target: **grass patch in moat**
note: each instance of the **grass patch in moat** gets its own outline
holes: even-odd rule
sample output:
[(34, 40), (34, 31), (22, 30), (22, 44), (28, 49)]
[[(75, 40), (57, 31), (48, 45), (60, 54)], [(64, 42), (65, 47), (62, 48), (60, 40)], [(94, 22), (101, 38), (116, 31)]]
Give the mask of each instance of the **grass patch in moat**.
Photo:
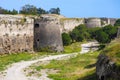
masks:
[(81, 44), (84, 42), (75, 42), (77, 43), (73, 43), (67, 46), (64, 46), (64, 52), (62, 53), (69, 53), (80, 52), (81, 50)]
[[(41, 65), (36, 67), (36, 70), (47, 69), (51, 69), (58, 70), (60, 71), (56, 74), (49, 74), (49, 77), (53, 79), (54, 80), (82, 80), (82, 79), (86, 80), (90, 80), (91, 79), (89, 79), (86, 77), (95, 73), (95, 63), (97, 59), (97, 57), (99, 54), (99, 52), (95, 51), (97, 52), (85, 54), (80, 54), (76, 57), (72, 58), (68, 60), (52, 60), (49, 64), (45, 65)], [(94, 74), (93, 76), (93, 78), (91, 80), (95, 80), (94, 79)]]

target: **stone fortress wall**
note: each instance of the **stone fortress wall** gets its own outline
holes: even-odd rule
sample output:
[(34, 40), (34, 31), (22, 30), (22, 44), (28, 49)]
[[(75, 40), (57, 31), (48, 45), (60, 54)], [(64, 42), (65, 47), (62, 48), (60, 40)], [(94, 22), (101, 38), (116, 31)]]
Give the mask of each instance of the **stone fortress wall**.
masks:
[(64, 32), (68, 32), (72, 31), (75, 27), (81, 24), (84, 24), (84, 18), (60, 18), (60, 20), (61, 28), (60, 26), (62, 34)]
[(61, 16), (63, 17), (59, 17), (59, 22), (60, 20), (61, 28), (60, 26), (61, 33), (66, 32), (70, 32), (71, 31), (77, 26), (81, 24), (85, 24), (88, 28), (97, 27), (103, 27), (110, 24), (113, 25), (114, 25), (117, 19), (115, 18), (68, 18)]
[(40, 17), (36, 16), (28, 17), (30, 16), (16, 15), (0, 15), (0, 54), (5, 53), (15, 53), (27, 51), (32, 51), (37, 50), (40, 48), (50, 47), (52, 49), (56, 51), (63, 51), (63, 46), (62, 42), (61, 33), (65, 32), (69, 32), (71, 31), (77, 26), (81, 24), (85, 24), (86, 26), (91, 28), (92, 27), (102, 27), (109, 24), (114, 25), (114, 24), (117, 19), (111, 18), (67, 18), (63, 16), (59, 15), (52, 14), (48, 14), (46, 15), (41, 15)]
[(97, 27), (103, 27), (110, 24), (113, 25), (114, 25), (117, 19), (115, 18), (61, 18), (61, 19), (65, 20), (60, 22), (64, 24), (61, 25), (64, 26), (60, 28), (62, 28), (61, 31), (64, 32), (68, 32), (72, 31), (75, 27), (80, 25), (81, 24), (85, 24), (88, 28)]
[(34, 20), (28, 17), (20, 16), (4, 15), (0, 15), (0, 53), (14, 53), (18, 52), (31, 51), (33, 50), (33, 31), (34, 25), (33, 27), (34, 21)]

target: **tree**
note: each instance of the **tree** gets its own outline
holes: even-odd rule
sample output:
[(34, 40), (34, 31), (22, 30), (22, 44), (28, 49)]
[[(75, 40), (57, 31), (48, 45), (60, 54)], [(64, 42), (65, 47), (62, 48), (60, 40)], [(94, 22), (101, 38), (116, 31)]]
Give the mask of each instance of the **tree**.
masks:
[(70, 36), (71, 36), (73, 42), (78, 41), (77, 39), (78, 39), (79, 34), (79, 30), (75, 28), (75, 29), (72, 30), (72, 32), (70, 32)]
[(18, 12), (18, 11), (14, 9), (11, 11), (9, 12), (14, 15), (19, 13)]
[(39, 8), (37, 10), (37, 14), (47, 14), (47, 11), (43, 10), (45, 9)]
[(20, 11), (20, 14), (27, 14), (36, 15), (37, 13), (37, 8), (33, 5), (32, 5), (26, 4), (28, 5), (24, 5)]
[(82, 34), (80, 35), (78, 35), (77, 39), (78, 43), (79, 41), (83, 41), (84, 39), (84, 35)]
[(60, 15), (60, 9), (58, 8), (51, 8), (49, 11), (50, 14), (56, 14)]
[(3, 9), (1, 6), (0, 9), (0, 14), (8, 14), (9, 12), (9, 10)]
[(103, 30), (98, 30), (97, 32), (96, 30), (96, 34), (95, 38), (98, 42), (103, 43), (109, 43), (110, 42), (109, 35), (102, 31)]
[(84, 25), (82, 24), (80, 25), (76, 27), (74, 27), (76, 28), (72, 30), (74, 31), (70, 32), (70, 36), (71, 36), (73, 43), (75, 41), (79, 42), (80, 41), (86, 40), (90, 38), (90, 35), (87, 31), (87, 27)]
[(4, 12), (3, 8), (1, 6), (0, 8), (0, 14), (3, 14)]
[(119, 19), (115, 22), (114, 26), (120, 26), (120, 19)]
[(108, 35), (110, 39), (114, 39), (116, 37), (117, 33), (117, 27), (110, 25), (108, 25), (102, 28), (102, 29), (107, 35), (108, 33)]
[(72, 41), (70, 35), (66, 33), (62, 33), (62, 35), (63, 45), (67, 45), (71, 44)]
[(95, 34), (96, 31), (102, 29), (99, 27), (95, 27), (93, 28), (87, 28), (87, 32), (88, 32), (91, 39), (95, 39), (96, 33)]
[(3, 9), (1, 6), (0, 8), (0, 14), (10, 14), (15, 15), (13, 14), (18, 14), (18, 11), (14, 9), (11, 11), (12, 10)]

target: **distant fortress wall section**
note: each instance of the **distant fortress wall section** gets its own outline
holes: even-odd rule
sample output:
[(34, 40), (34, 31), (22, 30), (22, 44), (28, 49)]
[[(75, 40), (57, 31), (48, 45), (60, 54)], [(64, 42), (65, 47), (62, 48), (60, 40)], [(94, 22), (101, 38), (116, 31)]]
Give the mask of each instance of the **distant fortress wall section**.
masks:
[(84, 18), (62, 18), (61, 17), (60, 22), (62, 28), (61, 31), (64, 32), (68, 32), (72, 31), (75, 27), (81, 24), (84, 24)]
[(101, 27), (101, 19), (99, 18), (86, 18), (85, 21), (85, 25), (90, 28), (95, 27)]
[(110, 20), (110, 24), (114, 26), (114, 25), (117, 20), (118, 19), (112, 18), (107, 18)]
[(115, 23), (117, 19), (115, 18), (100, 18), (101, 20), (101, 25), (102, 27), (110, 24), (110, 25), (114, 26)]
[(31, 51), (33, 50), (33, 36), (34, 20), (30, 18), (18, 15), (0, 15), (0, 54), (5, 53), (14, 53), (18, 52), (16, 53), (20, 52)]
[(111, 24), (113, 27), (117, 19), (115, 18), (67, 18), (63, 17), (65, 18), (60, 18), (60, 22), (61, 26), (60, 31), (61, 29), (61, 33), (66, 32), (67, 32), (67, 33), (71, 31), (76, 27), (82, 24), (84, 24), (89, 28), (99, 27), (103, 27), (110, 24)]
[(34, 50), (36, 51), (40, 51), (44, 50), (47, 51), (47, 50), (59, 52), (63, 51), (63, 46), (62, 39), (60, 31), (60, 26), (61, 26), (59, 21), (58, 18), (49, 16), (45, 15), (47, 16), (42, 17), (42, 16), (36, 19), (35, 18), (35, 22), (34, 26), (35, 24), (34, 29)]

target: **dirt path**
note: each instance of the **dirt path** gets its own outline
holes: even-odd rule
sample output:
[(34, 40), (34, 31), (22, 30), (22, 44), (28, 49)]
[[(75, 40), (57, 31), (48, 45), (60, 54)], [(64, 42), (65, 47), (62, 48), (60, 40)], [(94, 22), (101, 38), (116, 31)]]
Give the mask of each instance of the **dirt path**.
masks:
[[(34, 77), (30, 78), (30, 79), (26, 76), (25, 75), (23, 69), (27, 67), (28, 67), (34, 63), (38, 62), (39, 61), (47, 61), (55, 59), (55, 60), (59, 59), (63, 59), (67, 57), (70, 58), (72, 56), (77, 54), (78, 53), (75, 53), (71, 54), (67, 54), (57, 55), (45, 57), (37, 60), (29, 61), (24, 61), (12, 64), (10, 68), (9, 68), (4, 72), (7, 73), (3, 76), (0, 76), (0, 80), (52, 80), (47, 77), (47, 73), (46, 72), (42, 73), (41, 77), (39, 79)], [(82, 51), (79, 53), (83, 53), (82, 54), (87, 52), (91, 50), (89, 48), (91, 44), (94, 44), (94, 42), (91, 43), (90, 41), (90, 43), (82, 44)], [(87, 49), (85, 48), (88, 47)]]

